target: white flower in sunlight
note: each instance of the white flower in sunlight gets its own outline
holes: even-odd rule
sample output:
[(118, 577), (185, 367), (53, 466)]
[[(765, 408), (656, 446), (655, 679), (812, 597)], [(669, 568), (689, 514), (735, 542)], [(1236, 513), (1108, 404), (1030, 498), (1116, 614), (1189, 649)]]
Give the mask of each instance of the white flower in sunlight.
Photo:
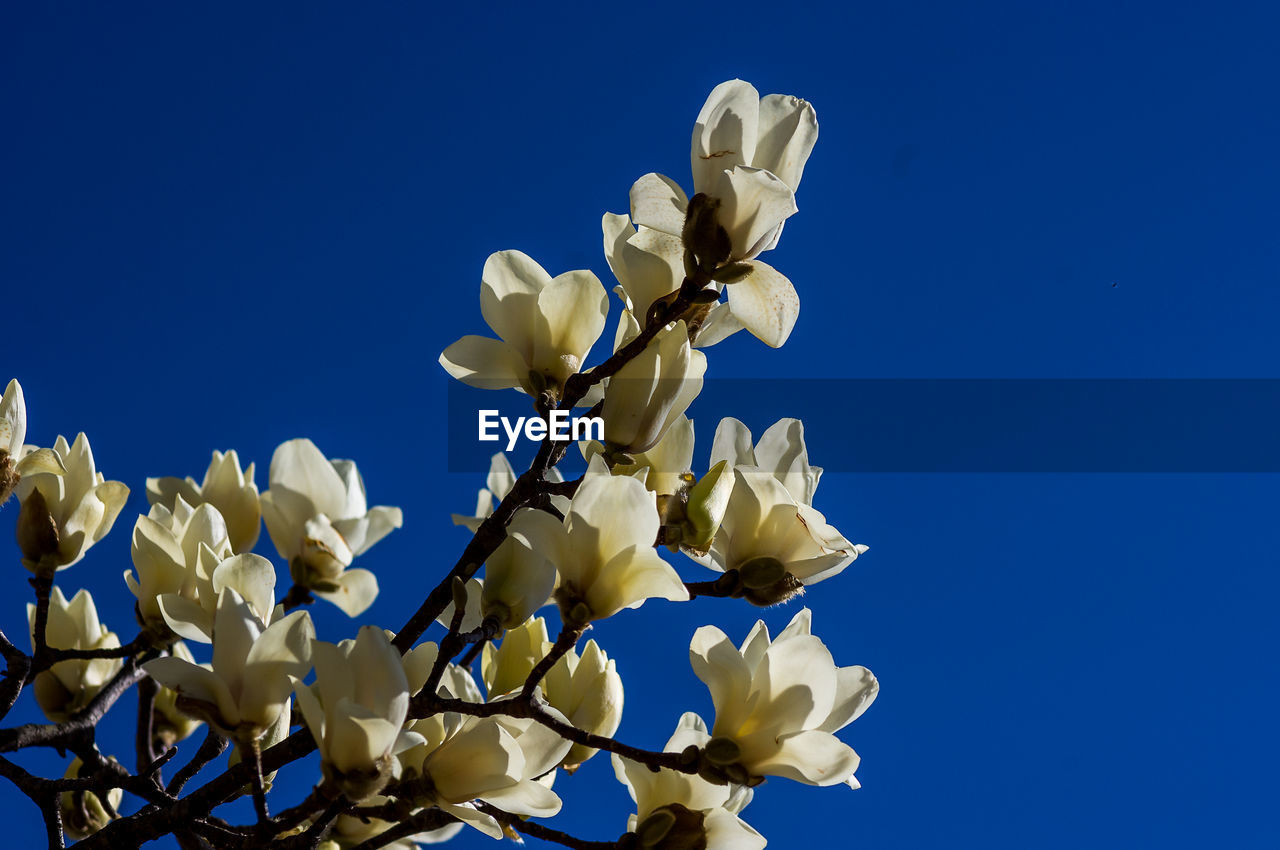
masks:
[(710, 463), (726, 460), (731, 467), (744, 466), (755, 467), (777, 478), (800, 504), (811, 505), (823, 470), (809, 464), (802, 421), (792, 418), (783, 418), (767, 429), (753, 449), (751, 432), (741, 421), (727, 416), (719, 423), (714, 437)]
[(699, 561), (720, 571), (738, 570), (744, 585), (743, 596), (756, 605), (770, 605), (787, 600), (803, 588), (840, 573), (869, 547), (849, 542), (811, 504), (822, 470), (809, 465), (800, 421), (786, 418), (770, 428), (753, 450), (750, 432), (737, 419), (724, 419), (719, 426), (712, 452), (712, 462), (736, 463), (735, 478), (720, 527), (710, 547), (709, 556)]
[(24, 556), (23, 562), (30, 570), (64, 569), (78, 562), (89, 548), (109, 532), (129, 496), (129, 488), (119, 481), (106, 481), (102, 473), (97, 471), (88, 438), (81, 432), (72, 445), (59, 435), (52, 449), (65, 472), (47, 471), (24, 475), (17, 485), (16, 492), (22, 505), (19, 515), (17, 537)]
[(287, 713), (293, 680), (302, 678), (311, 669), (311, 644), (315, 633), (308, 613), (300, 610), (265, 626), (253, 609), (231, 586), (222, 588), (213, 629), (213, 653), (211, 670), (179, 657), (164, 657), (147, 662), (143, 669), (160, 683), (178, 693), (178, 707), (208, 722), (222, 734), (246, 745), (260, 739)]
[(481, 286), (481, 309), (484, 319), (500, 339), (470, 335), (462, 337), (443, 352), (438, 360), (450, 375), (469, 385), (486, 389), (518, 388), (535, 397), (547, 389), (562, 388), (566, 380), (581, 369), (590, 350), (603, 330), (608, 310), (608, 296), (599, 280), (589, 270), (570, 271), (553, 278), (536, 262), (520, 251), (503, 251), (491, 255), (485, 263)]
[[(60, 794), (58, 798), (62, 824), (67, 836), (76, 841), (82, 840), (104, 828), (114, 818), (102, 801), (94, 792), (88, 791), (80, 793), (67, 791)], [(117, 811), (123, 800), (123, 790), (117, 787), (109, 790), (106, 795), (108, 803), (112, 811)], [(64, 775), (68, 779), (79, 778), (83, 762), (77, 757), (72, 761)]]
[(65, 470), (61, 459), (53, 450), (24, 445), (27, 427), (27, 418), (25, 402), (21, 386), (16, 379), (11, 379), (0, 399), (0, 504), (4, 503), (17, 485), (22, 476), (38, 473), (63, 474)]
[(680, 417), (701, 391), (706, 367), (706, 356), (691, 348), (685, 322), (678, 321), (659, 333), (643, 352), (623, 366), (609, 381), (604, 393), (603, 415), (605, 444), (627, 451), (643, 452), (655, 446), (674, 422)]
[(174, 633), (184, 638), (204, 643), (212, 642), (222, 591), (232, 589), (263, 625), (270, 623), (276, 612), (276, 603), (274, 597), (276, 577), (274, 568), (268, 560), (256, 554), (234, 555), (219, 561), (215, 552), (206, 544), (200, 542), (194, 569), (178, 592), (159, 594), (156, 601), (165, 625)]
[(615, 290), (621, 297), (626, 307), (639, 323), (645, 323), (652, 304), (680, 287), (684, 279), (684, 249), (679, 236), (648, 228), (635, 229), (628, 216), (605, 213), (602, 222), (605, 255), (611, 270), (620, 284)]
[[(36, 675), (33, 686), (37, 703), (51, 722), (64, 723), (88, 705), (101, 689), (122, 667), (124, 659), (69, 659), (58, 662)], [(81, 589), (68, 601), (56, 585), (51, 593), (46, 630), (46, 643), (52, 649), (97, 650), (116, 648), (121, 645), (117, 636), (100, 623), (95, 604), (89, 591)], [(27, 603), (29, 626), (34, 648), (36, 605)]]
[(486, 644), (482, 650), (481, 675), (490, 699), (519, 690), (538, 661), (547, 655), (553, 645), (549, 638), (545, 622), (542, 617), (535, 617), (506, 632), (497, 646), (492, 643)]
[(556, 567), (560, 578), (555, 597), (566, 623), (582, 626), (593, 620), (607, 618), (623, 608), (638, 608), (647, 598), (662, 598), (675, 601), (688, 600), (688, 593), (678, 575), (653, 549), (659, 523), (654, 497), (637, 478), (611, 475), (601, 458), (594, 457), (571, 503), (570, 509), (562, 522), (546, 512), (523, 508), (513, 519), (509, 531), (523, 536), (534, 550), (543, 553)]
[(516, 530), (510, 532), (485, 563), (484, 581), (480, 589), (480, 613), (483, 618), (495, 618), (504, 630), (519, 625), (527, 620), (550, 599), (557, 577), (556, 569), (544, 554), (537, 550), (531, 541)]
[(227, 452), (214, 451), (202, 483), (197, 485), (194, 478), (159, 477), (146, 479), (146, 491), (149, 502), (153, 505), (161, 504), (172, 512), (179, 497), (193, 507), (203, 504), (212, 505), (224, 518), (232, 548), (235, 553), (251, 552), (259, 537), (261, 525), (261, 510), (258, 488), (253, 479), (255, 466), (252, 462), (242, 471), (237, 452), (232, 450)]
[[(616, 732), (621, 720), (624, 700), (623, 685), (614, 663), (592, 639), (585, 646), (581, 656), (572, 649), (553, 666), (540, 685), (543, 696), (549, 705), (565, 716), (576, 727), (595, 734), (609, 736)], [(499, 646), (485, 645), (482, 656), (482, 674), (490, 699), (520, 690), (534, 667), (552, 648), (544, 620), (539, 616), (505, 633)], [(563, 766), (572, 771), (597, 751), (575, 743), (565, 756)]]
[[(178, 696), (177, 692), (167, 687), (159, 687), (153, 701), (152, 724), (153, 742), (158, 752), (163, 752), (178, 742), (187, 738), (203, 725), (203, 721), (192, 717), (179, 709), (177, 704)], [(178, 641), (172, 645), (171, 654), (175, 657), (196, 664), (194, 658), (184, 642)], [(210, 665), (199, 665), (210, 669)]]
[[(397, 824), (383, 820), (362, 815), (343, 814), (336, 818), (329, 834), (329, 841), (319, 844), (319, 850), (349, 850), (382, 835)], [(441, 843), (451, 839), (465, 827), (462, 823), (454, 822), (440, 828), (419, 833), (378, 846), (384, 850), (413, 850), (419, 845)], [(392, 802), (389, 798), (375, 796), (364, 802), (365, 806), (376, 806)]]
[(363, 800), (379, 792), (396, 770), (395, 754), (423, 741), (419, 735), (402, 731), (409, 705), (409, 685), (400, 655), (381, 628), (368, 626), (361, 628), (356, 639), (334, 644), (316, 640), (311, 645), (317, 683), (309, 687), (295, 682), (299, 710), (318, 745), (326, 775), (351, 801)]
[(427, 735), (427, 745), (405, 753), (427, 752), (420, 765), (414, 765), (419, 776), (416, 802), (423, 805), (434, 805), (494, 838), (504, 837), (502, 829), (495, 819), (473, 807), (472, 802), (479, 800), (518, 816), (549, 817), (559, 812), (562, 801), (552, 790), (536, 779), (553, 770), (563, 759), (571, 743), (534, 721), (502, 717), (482, 718), (466, 717), (442, 740), (433, 740)]
[[(137, 599), (138, 612), (147, 627), (167, 629), (158, 600), (163, 595), (180, 594), (189, 599), (196, 599), (202, 576), (202, 568), (221, 562), (233, 555), (224, 518), (213, 505), (205, 503), (193, 508), (180, 496), (176, 496), (171, 509), (159, 504), (153, 505), (147, 516), (140, 516), (134, 526), (131, 544), (131, 555), (136, 574), (129, 570), (123, 572), (126, 584)], [(211, 616), (217, 602), (210, 598), (208, 612)], [(209, 552), (201, 559), (202, 546)]]
[(810, 611), (803, 608), (773, 642), (763, 621), (758, 622), (739, 649), (718, 628), (708, 625), (697, 630), (691, 643), (690, 656), (694, 672), (707, 685), (715, 707), (715, 722), (704, 752), (733, 779), (736, 773), (744, 774), (733, 781), (756, 781), (760, 776), (777, 775), (815, 786), (845, 783), (858, 787), (853, 775), (860, 761), (856, 753), (832, 734), (859, 717), (879, 693), (877, 680), (866, 668), (858, 666), (837, 668), (824, 643), (810, 632)]
[[(594, 640), (588, 640), (580, 656), (572, 650), (559, 660), (547, 674), (541, 686), (547, 702), (567, 718), (577, 728), (602, 736), (612, 736), (617, 730), (622, 718), (624, 695), (622, 680), (616, 671), (615, 661), (609, 658)], [(572, 771), (595, 754), (596, 750), (575, 743), (563, 759), (564, 766)]]
[[(654, 771), (643, 765), (614, 754), (612, 758), (615, 775), (626, 787), (636, 805), (636, 813), (629, 818), (628, 831), (635, 834), (638, 848), (704, 848), (708, 850), (760, 850), (766, 846), (766, 839), (737, 816), (751, 798), (751, 790), (743, 787), (713, 784), (699, 777), (665, 768)], [(697, 715), (687, 714), (681, 718), (680, 725), (665, 747), (666, 752), (678, 752), (690, 743), (701, 747), (707, 738), (704, 727)]]
[[(690, 245), (705, 263), (740, 262), (742, 276), (727, 285), (730, 316), (717, 316), (716, 324), (723, 323), (705, 344), (713, 344), (743, 326), (771, 347), (783, 345), (798, 318), (799, 299), (789, 279), (755, 257), (776, 245), (786, 219), (797, 211), (794, 194), (817, 136), (817, 119), (811, 105), (797, 98), (781, 95), (760, 96), (750, 84), (733, 79), (716, 87), (702, 108), (694, 130), (691, 154), (694, 190), (701, 199), (690, 214), (690, 200), (678, 184), (664, 176), (650, 173), (636, 182), (631, 191), (631, 219), (639, 226), (677, 237), (685, 233), (688, 217)], [(656, 239), (642, 236), (631, 247), (649, 251)]]
[(262, 512), (270, 536), (280, 555), (288, 561), (294, 582), (309, 588), (316, 596), (331, 601), (352, 618), (365, 611), (378, 595), (378, 583), (373, 573), (363, 569), (347, 569), (354, 559), (404, 522), (400, 508), (381, 506), (368, 508), (364, 483), (354, 462), (347, 460), (329, 460), (309, 439), (294, 439), (281, 444), (273, 455), (269, 471), (269, 489), (261, 495)]

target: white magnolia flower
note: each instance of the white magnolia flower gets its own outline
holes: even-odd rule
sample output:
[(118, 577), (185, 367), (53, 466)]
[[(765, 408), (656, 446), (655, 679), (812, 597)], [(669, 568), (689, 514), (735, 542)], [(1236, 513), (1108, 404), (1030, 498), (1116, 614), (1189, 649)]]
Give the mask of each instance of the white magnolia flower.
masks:
[[(328, 840), (319, 845), (319, 850), (349, 850), (382, 835), (397, 824), (365, 815), (341, 814), (336, 818)], [(440, 843), (450, 840), (463, 829), (463, 824), (455, 822), (438, 829), (412, 835), (380, 846), (388, 850), (413, 850), (419, 845)], [(375, 796), (364, 802), (366, 806), (376, 806), (392, 802), (389, 798)]]
[(361, 628), (355, 641), (347, 640), (336, 645), (321, 641), (312, 642), (312, 658), (316, 671), (316, 683), (309, 687), (295, 681), (299, 710), (317, 743), (327, 775), (350, 800), (361, 801), (380, 791), (396, 769), (394, 755), (424, 740), (418, 734), (401, 731), (409, 708), (409, 685), (400, 655), (381, 628), (369, 626)]
[[(840, 573), (869, 547), (849, 542), (810, 504), (822, 470), (809, 465), (799, 420), (782, 420), (769, 429), (753, 451), (750, 432), (737, 420), (725, 419), (718, 429), (712, 453), (712, 462), (736, 463), (735, 478), (718, 532), (703, 563), (719, 571), (738, 570), (745, 586), (744, 596), (755, 604), (768, 605), (787, 600), (805, 587)], [(765, 466), (746, 465), (755, 462)]]
[(626, 363), (609, 381), (604, 393), (603, 415), (605, 443), (626, 451), (642, 452), (654, 447), (694, 400), (702, 388), (706, 364), (706, 355), (691, 348), (685, 322), (681, 320), (661, 331), (641, 354)]
[[(36, 675), (33, 686), (37, 702), (50, 721), (57, 723), (65, 722), (88, 705), (101, 689), (122, 667), (123, 658), (103, 658), (99, 659), (72, 659), (60, 661)], [(47, 645), (54, 649), (99, 650), (120, 647), (119, 638), (99, 621), (97, 610), (89, 591), (81, 589), (68, 602), (60, 588), (54, 586), (51, 593), (45, 637)], [(27, 610), (33, 648), (35, 626), (36, 606), (28, 602)]]
[(355, 558), (402, 524), (402, 511), (395, 507), (367, 507), (364, 483), (354, 462), (347, 460), (329, 460), (309, 439), (294, 439), (281, 444), (273, 455), (269, 471), (269, 489), (261, 495), (262, 512), (270, 536), (280, 555), (289, 561), (292, 579), (353, 617), (365, 611), (377, 596), (378, 586), (374, 574), (364, 569), (347, 569)]
[[(59, 794), (59, 808), (63, 827), (67, 837), (77, 841), (82, 840), (102, 829), (114, 819), (100, 798), (94, 792), (86, 791), (79, 793), (68, 791)], [(123, 789), (116, 787), (109, 790), (106, 795), (111, 811), (117, 811), (123, 800)], [(80, 777), (83, 761), (77, 757), (71, 763), (64, 774), (65, 778), (71, 779)]]
[(484, 319), (500, 339), (469, 335), (448, 346), (438, 361), (454, 377), (471, 386), (487, 389), (519, 388), (537, 398), (545, 389), (562, 387), (568, 378), (580, 370), (589, 352), (603, 330), (608, 309), (608, 296), (599, 280), (589, 270), (570, 271), (553, 278), (536, 262), (520, 251), (505, 251), (492, 254), (485, 263), (481, 287), (481, 308)]
[(798, 503), (811, 506), (823, 469), (809, 465), (802, 421), (792, 418), (783, 418), (767, 429), (753, 449), (751, 432), (741, 421), (727, 416), (718, 424), (711, 452), (711, 464), (725, 459), (731, 467), (742, 466), (755, 467), (773, 476), (784, 485)]
[(620, 285), (615, 289), (630, 312), (640, 324), (645, 322), (652, 304), (680, 287), (684, 279), (684, 248), (679, 236), (648, 228), (636, 229), (628, 216), (605, 213), (602, 222), (605, 255), (610, 268)]
[[(479, 800), (519, 816), (548, 817), (560, 812), (561, 800), (551, 789), (536, 779), (551, 771), (562, 761), (571, 743), (535, 721), (503, 717), (482, 718), (468, 717), (438, 727), (446, 736), (433, 735), (423, 722), (414, 725), (414, 730), (424, 734), (426, 743), (403, 754), (404, 765), (416, 768), (420, 790), (415, 801), (423, 806), (434, 805), (494, 838), (504, 837), (502, 829), (495, 819), (474, 807), (473, 802)], [(425, 754), (420, 763), (414, 756)]]
[(27, 420), (25, 402), (21, 386), (16, 379), (11, 379), (0, 399), (0, 505), (5, 502), (22, 476), (42, 472), (62, 475), (65, 471), (60, 457), (53, 450), (24, 445), (27, 427)]
[(311, 667), (311, 644), (315, 633), (308, 612), (297, 611), (267, 626), (233, 587), (222, 587), (213, 629), (213, 654), (211, 670), (179, 657), (164, 657), (145, 663), (144, 670), (161, 684), (178, 692), (180, 708), (206, 721), (224, 735), (246, 745), (259, 740), (287, 714), (294, 680), (304, 677)]
[(833, 734), (861, 715), (878, 694), (878, 681), (864, 666), (837, 668), (824, 643), (810, 632), (811, 611), (803, 608), (773, 642), (763, 621), (758, 622), (739, 649), (718, 628), (706, 625), (696, 631), (689, 650), (694, 673), (708, 686), (717, 714), (705, 752), (729, 772), (740, 770), (752, 779), (773, 774), (816, 786), (843, 783), (858, 787), (853, 775), (860, 761), (856, 753)]
[(660, 523), (653, 495), (636, 478), (611, 475), (601, 458), (594, 457), (563, 522), (544, 511), (523, 508), (513, 519), (509, 531), (522, 535), (534, 550), (541, 552), (556, 566), (560, 581), (555, 596), (566, 622), (582, 626), (593, 620), (607, 618), (623, 608), (638, 608), (646, 598), (662, 598), (677, 601), (688, 600), (688, 593), (677, 573), (652, 549)]
[(262, 624), (269, 624), (278, 613), (274, 596), (276, 576), (274, 568), (268, 560), (256, 554), (234, 555), (219, 561), (215, 552), (204, 542), (199, 544), (195, 566), (178, 592), (160, 594), (155, 600), (165, 623), (174, 634), (205, 644), (212, 642), (223, 591), (231, 588)]
[(489, 642), (482, 648), (481, 675), (490, 699), (520, 690), (537, 662), (548, 654), (553, 645), (549, 638), (545, 622), (542, 617), (534, 617), (517, 627), (506, 631), (498, 645)]
[(129, 488), (119, 481), (106, 481), (102, 473), (97, 471), (88, 438), (81, 432), (72, 445), (59, 435), (52, 449), (66, 472), (60, 474), (50, 471), (24, 475), (15, 489), (22, 506), (19, 518), (18, 539), (24, 555), (23, 564), (33, 571), (55, 568), (61, 570), (78, 562), (89, 548), (109, 532), (128, 497)]
[[(588, 640), (580, 656), (572, 650), (560, 659), (547, 674), (542, 684), (543, 693), (548, 703), (562, 714), (577, 728), (602, 736), (612, 736), (620, 726), (624, 702), (624, 694), (622, 681), (616, 670), (615, 660), (609, 658), (594, 640)], [(595, 754), (596, 750), (575, 743), (563, 759), (563, 766), (572, 771)]]
[[(176, 691), (166, 687), (159, 687), (153, 702), (152, 720), (153, 742), (159, 752), (163, 752), (178, 742), (187, 738), (203, 725), (203, 721), (188, 715), (177, 707), (178, 695)], [(194, 658), (184, 642), (178, 641), (172, 645), (171, 654), (175, 657), (196, 664)], [(198, 665), (210, 670), (212, 665)]]
[[(737, 816), (752, 796), (750, 789), (713, 784), (699, 777), (664, 768), (655, 772), (643, 765), (614, 754), (612, 758), (616, 778), (626, 786), (636, 806), (637, 812), (629, 818), (628, 831), (636, 834), (638, 846), (642, 848), (699, 847), (709, 850), (760, 850), (766, 846), (766, 839)], [(664, 750), (677, 753), (689, 744), (703, 745), (707, 737), (701, 720), (692, 714), (686, 714)]]
[[(623, 685), (613, 662), (593, 640), (587, 643), (580, 656), (572, 649), (555, 664), (542, 681), (540, 688), (547, 703), (567, 718), (577, 728), (603, 736), (612, 736), (620, 724), (624, 702)], [(507, 632), (498, 647), (486, 643), (482, 655), (481, 671), (490, 699), (519, 691), (536, 664), (544, 658), (552, 648), (544, 620), (539, 616)], [(572, 771), (597, 751), (575, 743), (565, 757), (563, 766)]]
[(258, 539), (261, 526), (261, 509), (258, 489), (254, 479), (255, 464), (251, 463), (242, 471), (237, 453), (232, 450), (227, 452), (214, 451), (202, 483), (197, 485), (193, 477), (182, 479), (174, 477), (148, 478), (146, 482), (147, 498), (152, 505), (161, 504), (172, 512), (179, 497), (194, 507), (204, 504), (212, 505), (224, 518), (232, 548), (235, 553), (251, 552)]
[[(176, 495), (171, 509), (155, 503), (147, 516), (140, 516), (134, 526), (131, 545), (131, 556), (137, 575), (128, 569), (124, 573), (126, 584), (137, 599), (138, 611), (144, 623), (153, 628), (166, 627), (159, 601), (161, 595), (180, 594), (191, 600), (197, 599), (198, 588), (212, 578), (202, 574), (202, 567), (210, 568), (233, 555), (225, 520), (213, 505), (206, 503), (194, 508), (181, 497)], [(210, 598), (208, 609), (210, 616), (216, 606), (216, 599)], [(202, 546), (208, 549), (208, 554), (201, 558)]]
[[(716, 342), (742, 326), (770, 346), (779, 347), (789, 335), (799, 313), (799, 300), (789, 279), (755, 257), (776, 245), (786, 219), (797, 211), (794, 194), (817, 136), (816, 115), (808, 102), (782, 94), (760, 98), (754, 87), (737, 79), (715, 87), (699, 114), (693, 135), (691, 157), (695, 193), (707, 197), (700, 212), (724, 233), (715, 261), (744, 262), (745, 276), (728, 286), (728, 305), (733, 319), (716, 333)], [(683, 234), (690, 200), (677, 183), (661, 175), (648, 173), (631, 189), (631, 218), (638, 226), (674, 236)], [(656, 239), (636, 236), (633, 248), (654, 253)]]
[(484, 580), (480, 589), (480, 613), (482, 618), (495, 618), (503, 629), (515, 627), (526, 621), (550, 599), (557, 577), (556, 569), (544, 553), (537, 550), (532, 542), (516, 530), (509, 533), (485, 563)]

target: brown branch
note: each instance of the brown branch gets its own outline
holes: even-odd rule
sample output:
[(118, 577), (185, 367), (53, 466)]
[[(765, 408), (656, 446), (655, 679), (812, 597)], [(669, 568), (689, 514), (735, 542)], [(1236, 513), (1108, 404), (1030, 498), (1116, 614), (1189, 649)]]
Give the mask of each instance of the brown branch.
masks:
[(174, 775), (167, 788), (167, 793), (172, 796), (178, 796), (187, 782), (210, 762), (226, 750), (229, 742), (214, 730), (210, 728), (205, 739), (197, 750), (190, 761)]
[(476, 802), (477, 809), (493, 817), (503, 825), (525, 835), (552, 842), (577, 850), (601, 850), (619, 847), (619, 841), (597, 841), (581, 839), (559, 830), (544, 826), (533, 821), (513, 815), (487, 803)]

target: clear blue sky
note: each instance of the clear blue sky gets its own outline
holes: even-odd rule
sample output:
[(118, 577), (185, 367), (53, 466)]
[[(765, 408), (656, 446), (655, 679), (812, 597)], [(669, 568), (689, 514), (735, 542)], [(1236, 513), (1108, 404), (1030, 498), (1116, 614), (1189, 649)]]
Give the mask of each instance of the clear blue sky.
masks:
[[(804, 306), (791, 342), (772, 352), (744, 334), (710, 351), (710, 375), (740, 377), (1277, 377), (1279, 114), (1275, 108), (1277, 15), (1263, 4), (1108, 3), (994, 3), (523, 5), (335, 4), (10, 4), (0, 14), (0, 287), (4, 328), (0, 378), (17, 375), (26, 389), (33, 440), (86, 430), (102, 469), (135, 491), (114, 533), (60, 579), (67, 592), (90, 586), (110, 627), (131, 638), (131, 600), (120, 578), (146, 475), (202, 474), (212, 449), (235, 448), (264, 468), (276, 443), (300, 435), (360, 464), (373, 502), (403, 506), (407, 524), (361, 560), (382, 577), (384, 593), (365, 619), (397, 628), (465, 542), (447, 513), (471, 507), (482, 476), (445, 475), (445, 380), (435, 357), (460, 334), (484, 331), (478, 308), (479, 270), (490, 251), (519, 247), (554, 272), (587, 266), (605, 278), (599, 216), (625, 210), (630, 182), (654, 169), (687, 183), (691, 121), (712, 85), (735, 76), (815, 103), (822, 132), (775, 263), (794, 280)], [(745, 815), (778, 848), (844, 844), (861, 848), (1273, 847), (1276, 758), (1276, 476), (1262, 475), (828, 475), (816, 504), (870, 554), (806, 598), (839, 663), (869, 665), (883, 683), (879, 702), (846, 733), (863, 758), (860, 792), (767, 782)], [(712, 618), (740, 638), (758, 613), (728, 600), (628, 611), (596, 630), (629, 687), (621, 738), (658, 746), (686, 707), (709, 715), (710, 702), (686, 662), (691, 631)], [(630, 810), (603, 757), (559, 784), (569, 823), (588, 838), (615, 838)], [(815, 464), (839, 467), (841, 421), (859, 417), (858, 398), (833, 398), (809, 445)], [(720, 415), (738, 415), (758, 430), (790, 411), (744, 397), (734, 409), (695, 410), (703, 458)], [(24, 798), (0, 789), (12, 846), (38, 844), (40, 821)], [(12, 555), (0, 628), (23, 635), (24, 573)], [(350, 637), (357, 626), (321, 603), (312, 609), (323, 637)], [(130, 701), (107, 723), (131, 763)], [(57, 758), (42, 752), (19, 760), (48, 769)], [(476, 834), (454, 846), (493, 846)], [(764, 613), (778, 627), (793, 610)]]

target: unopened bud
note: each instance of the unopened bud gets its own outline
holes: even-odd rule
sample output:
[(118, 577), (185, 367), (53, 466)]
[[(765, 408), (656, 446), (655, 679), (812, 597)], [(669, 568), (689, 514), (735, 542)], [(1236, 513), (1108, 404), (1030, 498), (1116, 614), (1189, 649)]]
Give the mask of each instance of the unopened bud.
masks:
[(737, 762), (741, 757), (741, 750), (735, 741), (729, 738), (721, 737), (715, 737), (708, 741), (704, 748), (705, 757), (712, 763), (723, 767)]
[(732, 250), (732, 245), (729, 235), (719, 223), (718, 216), (720, 201), (700, 192), (690, 199), (682, 234), (682, 239), (686, 247), (695, 254), (700, 268), (707, 270), (713, 269), (728, 259)]
[(16, 538), (25, 560), (34, 565), (39, 565), (48, 560), (55, 560), (59, 551), (59, 533), (57, 524), (49, 510), (45, 499), (39, 488), (33, 488), (21, 504), (17, 523)]

